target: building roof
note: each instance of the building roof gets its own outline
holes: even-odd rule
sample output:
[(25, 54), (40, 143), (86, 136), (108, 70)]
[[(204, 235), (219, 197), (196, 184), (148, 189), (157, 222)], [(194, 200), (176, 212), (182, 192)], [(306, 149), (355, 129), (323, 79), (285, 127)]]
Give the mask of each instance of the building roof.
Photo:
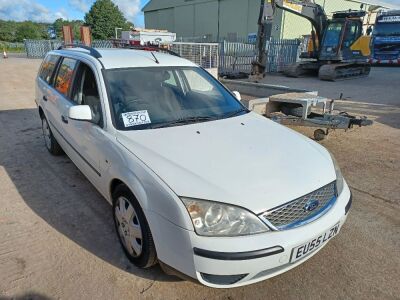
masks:
[[(196, 2), (196, 3), (203, 2), (207, 2), (211, 0), (193, 0), (189, 1), (185, 0), (150, 0), (142, 9), (143, 12), (151, 11), (185, 5), (190, 5)], [(348, 1), (362, 4), (383, 6), (383, 8), (390, 9), (400, 8), (400, 3), (395, 4), (396, 0), (346, 0)]]
[[(96, 49), (101, 56), (99, 59), (106, 69), (122, 68), (145, 67), (167, 67), (174, 66), (183, 67), (187, 66), (190, 67), (197, 66), (192, 62), (180, 57), (164, 53), (141, 50), (111, 48), (109, 49)], [(81, 48), (67, 48), (62, 50), (54, 51), (54, 54), (60, 54), (65, 55), (71, 54), (85, 57), (86, 58), (94, 59), (89, 53), (89, 51)], [(152, 54), (152, 52), (157, 59), (159, 63), (156, 62)]]
[(185, 0), (150, 0), (142, 9), (143, 12), (153, 11), (155, 10), (164, 9), (172, 7), (187, 5), (192, 5), (194, 2), (199, 3), (204, 2), (208, 2), (211, 0), (189, 0), (191, 1)]

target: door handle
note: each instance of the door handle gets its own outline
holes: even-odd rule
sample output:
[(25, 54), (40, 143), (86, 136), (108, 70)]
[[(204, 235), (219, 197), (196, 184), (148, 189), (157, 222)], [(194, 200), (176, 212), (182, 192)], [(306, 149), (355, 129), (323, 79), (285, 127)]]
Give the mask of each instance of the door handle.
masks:
[(43, 96), (43, 100), (47, 102), (48, 100), (46, 96)]
[(61, 118), (64, 123), (68, 124), (68, 118), (67, 117), (62, 115)]

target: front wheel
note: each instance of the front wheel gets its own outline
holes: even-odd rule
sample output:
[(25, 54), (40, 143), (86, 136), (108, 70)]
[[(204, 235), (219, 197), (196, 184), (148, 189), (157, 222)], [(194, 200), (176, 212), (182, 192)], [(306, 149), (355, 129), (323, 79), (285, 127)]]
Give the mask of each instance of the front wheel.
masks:
[(113, 209), (114, 221), (120, 242), (127, 257), (134, 265), (140, 268), (148, 268), (156, 264), (157, 260), (156, 250), (150, 229), (144, 214), (138, 202), (130, 190), (124, 185), (118, 186), (113, 194)]

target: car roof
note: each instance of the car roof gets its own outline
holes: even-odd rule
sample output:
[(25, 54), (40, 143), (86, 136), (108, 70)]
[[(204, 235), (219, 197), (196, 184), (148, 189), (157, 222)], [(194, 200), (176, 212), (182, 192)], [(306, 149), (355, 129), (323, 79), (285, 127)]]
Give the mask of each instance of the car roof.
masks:
[[(107, 69), (141, 67), (159, 67), (182, 66), (192, 67), (197, 65), (190, 61), (181, 57), (154, 51), (112, 48), (104, 49), (94, 49), (100, 57), (97, 58), (103, 65), (105, 69)], [(52, 53), (60, 55), (72, 55), (83, 56), (90, 59), (96, 59), (89, 50), (81, 48), (65, 48), (61, 50), (52, 51)]]

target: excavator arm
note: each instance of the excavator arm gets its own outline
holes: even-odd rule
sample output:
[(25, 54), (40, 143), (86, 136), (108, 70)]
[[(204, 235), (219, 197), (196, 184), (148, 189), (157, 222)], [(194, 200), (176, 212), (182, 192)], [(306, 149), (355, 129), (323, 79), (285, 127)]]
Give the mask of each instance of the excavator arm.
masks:
[(276, 10), (281, 9), (307, 19), (312, 25), (315, 31), (313, 37), (314, 51), (318, 51), (317, 41), (315, 40), (322, 41), (324, 31), (325, 31), (328, 21), (326, 14), (323, 8), (312, 0), (261, 0), (260, 12), (258, 22), (258, 31), (256, 47), (257, 51), (257, 60), (253, 64), (252, 76), (260, 76), (265, 72), (267, 56), (265, 51), (267, 42), (271, 34), (271, 28)]

